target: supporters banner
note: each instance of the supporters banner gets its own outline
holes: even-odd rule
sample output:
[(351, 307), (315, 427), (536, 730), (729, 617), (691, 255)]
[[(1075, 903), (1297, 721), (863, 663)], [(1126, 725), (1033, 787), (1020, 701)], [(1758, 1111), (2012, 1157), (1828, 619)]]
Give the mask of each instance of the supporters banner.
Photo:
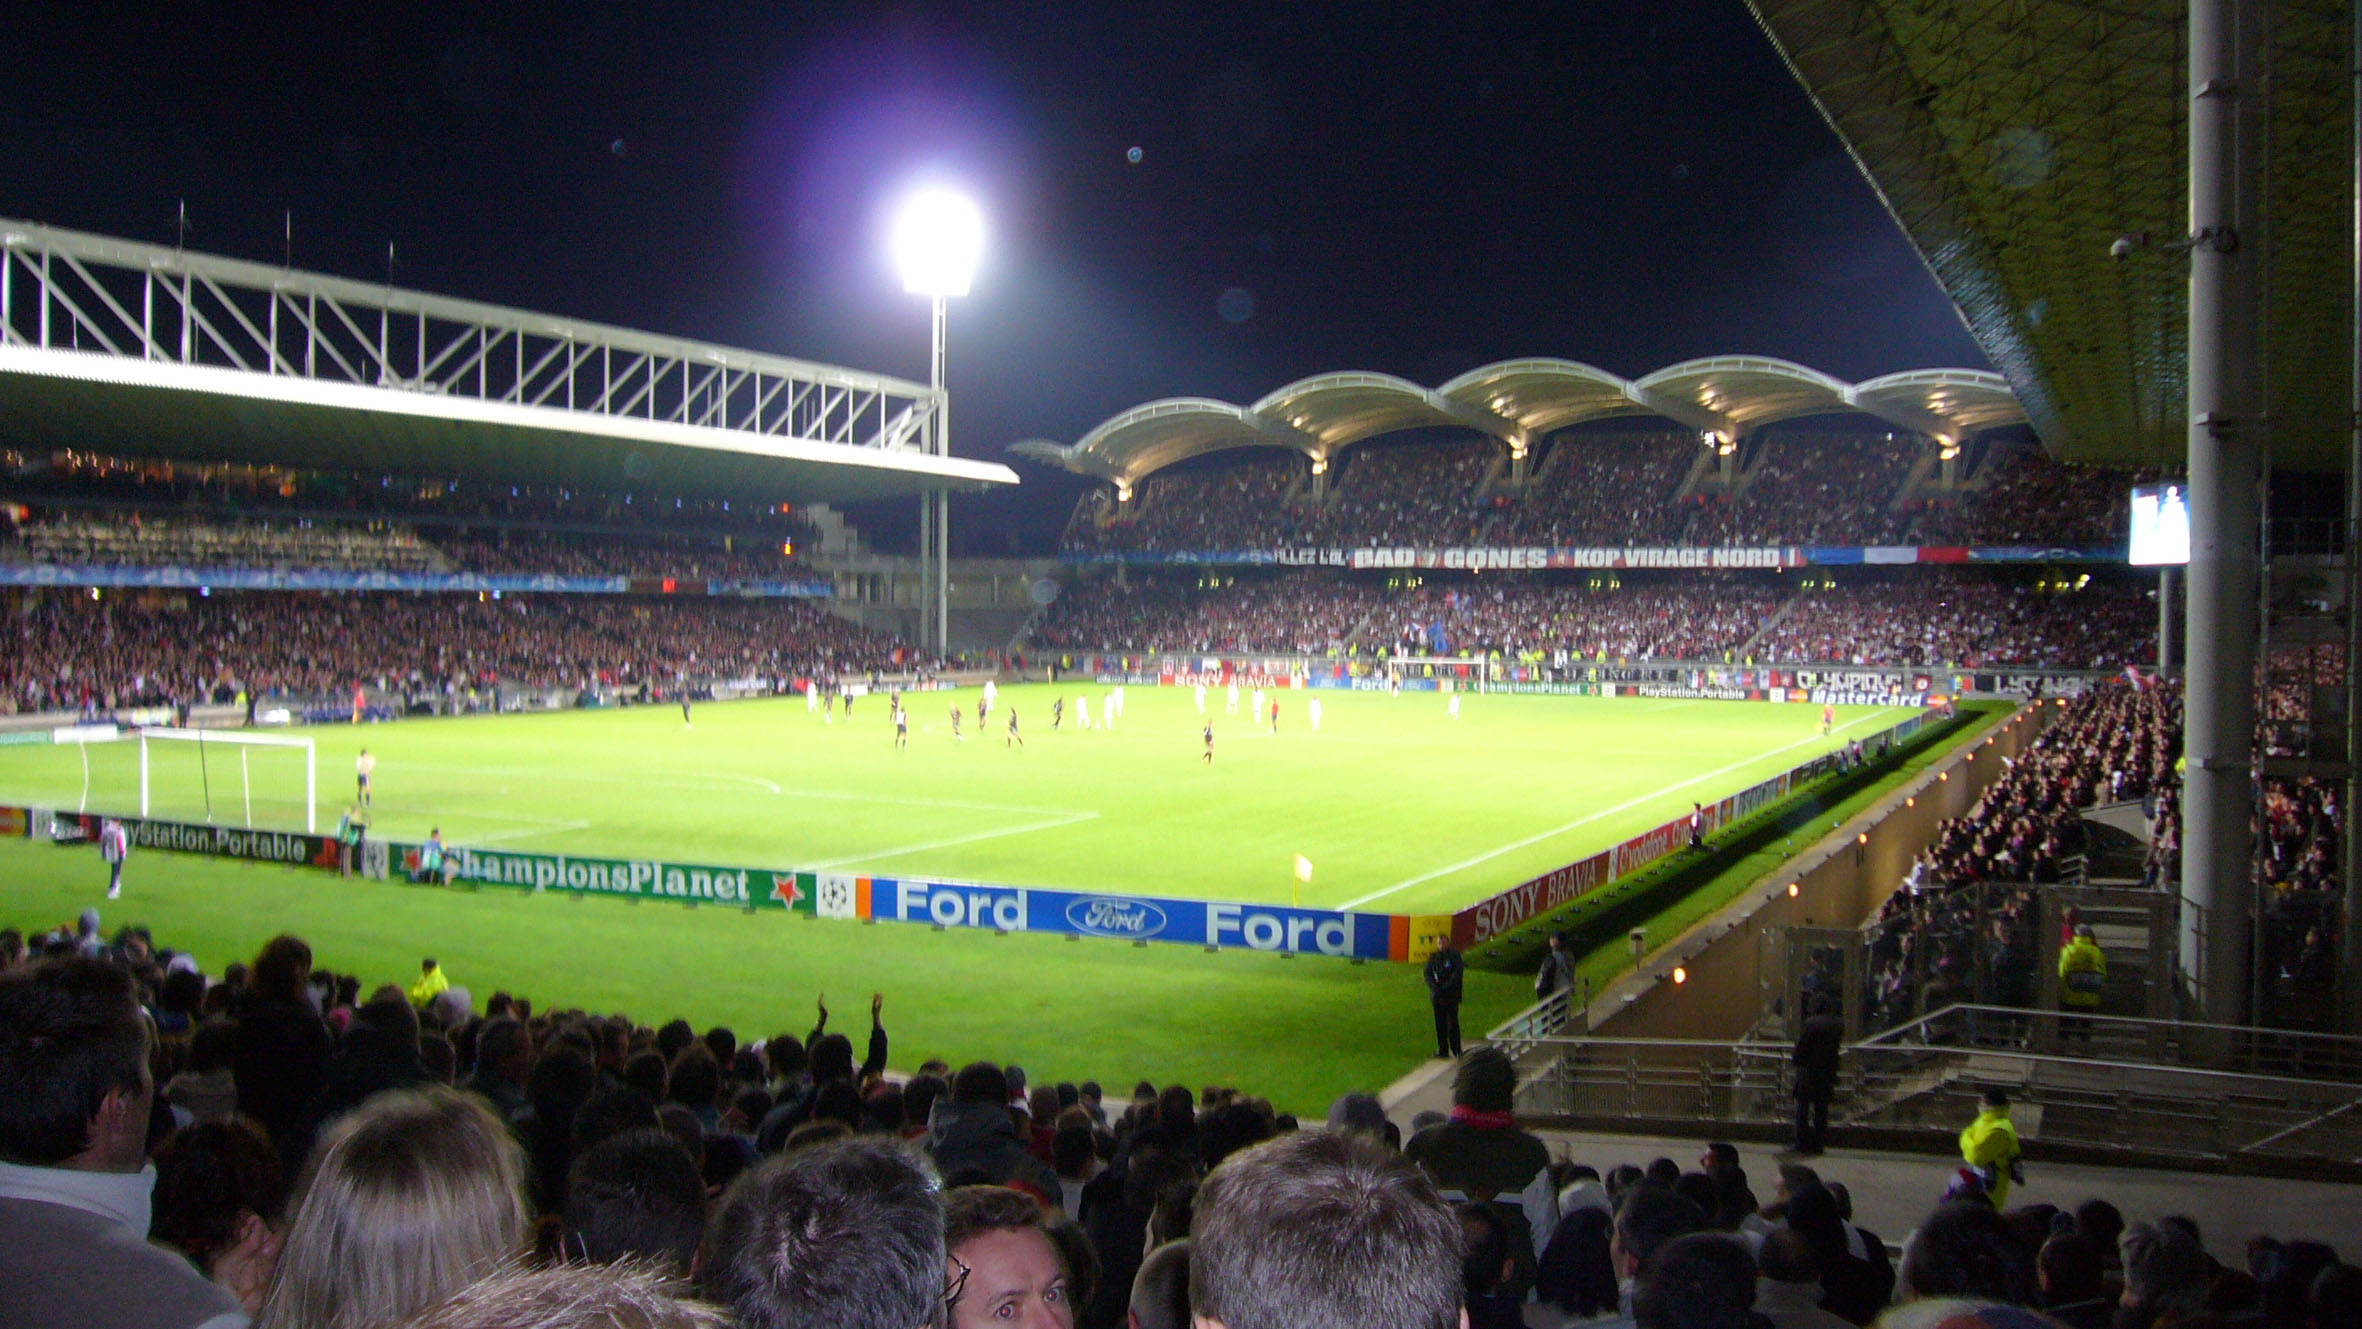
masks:
[[(217, 567), (0, 564), (0, 586), (141, 588), (300, 591), (369, 591), (593, 594), (620, 594), (631, 588), (631, 580), (622, 576), (579, 576), (268, 569)], [(736, 597), (823, 598), (834, 594), (828, 581), (699, 581), (661, 582), (665, 589)]]
[[(811, 875), (746, 868), (680, 864), (662, 861), (487, 850), (447, 846), (444, 871), (452, 882), (582, 896), (602, 895), (716, 904), (747, 909), (781, 909), (808, 914), (815, 913)], [(404, 876), (419, 872), (421, 844), (402, 843), (393, 847)]]
[(0, 838), (24, 838), (29, 834), (31, 825), (29, 810), (21, 807), (0, 807)]
[(873, 879), (868, 882), (866, 918), (939, 927), (1070, 935), (1368, 959), (1392, 959), (1398, 949), (1394, 916), (1244, 902), (1206, 901), (1064, 891), (959, 881)]
[(1376, 547), (1298, 546), (1261, 549), (1096, 552), (1068, 551), (1060, 557), (1071, 563), (1140, 566), (1256, 566), (1466, 570), (1625, 569), (1787, 569), (1808, 566), (1838, 566), (2032, 562), (2047, 563), (2123, 563), (2128, 555), (2124, 545), (1963, 547), (1945, 546), (1646, 546), (1566, 547), (1562, 546)]
[[(324, 835), (249, 829), (124, 816), (119, 818), (133, 847), (293, 865), (303, 865), (334, 869), (338, 861), (336, 840)], [(47, 813), (51, 838), (61, 844), (95, 841), (103, 817), (99, 814), (57, 811)]]

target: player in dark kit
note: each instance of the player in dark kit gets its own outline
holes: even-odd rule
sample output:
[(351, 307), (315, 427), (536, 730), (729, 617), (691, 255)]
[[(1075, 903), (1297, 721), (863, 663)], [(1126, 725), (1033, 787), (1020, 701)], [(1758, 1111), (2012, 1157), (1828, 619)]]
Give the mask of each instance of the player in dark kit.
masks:
[(1276, 734), (1279, 725), (1280, 711), (1280, 702), (1275, 698), (1272, 702), (1270, 708), (1270, 723), (1272, 732)]
[(960, 706), (955, 701), (950, 708), (950, 719), (952, 735), (956, 741), (964, 739), (961, 730), (962, 715)]
[(1691, 849), (1704, 849), (1702, 834), (1702, 804), (1693, 801), (1693, 810), (1688, 819), (1688, 844)]
[(679, 698), (684, 720), (685, 727), (689, 727), (691, 723), (691, 698), (685, 684)]
[(1004, 747), (1011, 745), (1024, 746), (1019, 730), (1017, 709), (1012, 706), (1008, 711), (1006, 738)]
[(977, 709), (977, 721), (980, 734), (985, 724), (989, 710), (989, 702), (980, 697)]
[(1053, 700), (1052, 715), (1052, 727), (1055, 732), (1061, 727), (1064, 705), (1064, 699), (1061, 697)]
[(1210, 719), (1204, 724), (1203, 735), (1204, 748), (1201, 760), (1209, 765), (1213, 759), (1214, 743), (1214, 734)]

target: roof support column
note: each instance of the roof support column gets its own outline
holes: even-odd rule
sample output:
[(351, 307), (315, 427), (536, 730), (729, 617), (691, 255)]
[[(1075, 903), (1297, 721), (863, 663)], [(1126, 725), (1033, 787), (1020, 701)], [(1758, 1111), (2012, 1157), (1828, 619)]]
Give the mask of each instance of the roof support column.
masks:
[(1330, 465), (1328, 457), (1316, 455), (1311, 460), (1311, 496), (1315, 502), (1325, 502)]
[(2260, 320), (2257, 127), (2262, 98), (2253, 81), (2264, 16), (2259, 0), (2193, 0), (2189, 14), (2189, 207), (2188, 454), (2191, 551), (2187, 585), (2186, 758), (2179, 964), (2184, 985), (2206, 1021), (2239, 1024), (2257, 1015), (2252, 1001), (2254, 880), (2250, 830), (2259, 557), (2260, 405), (2255, 330)]
[(1522, 439), (1511, 439), (1510, 444), (1510, 483), (1514, 490), (1522, 492), (1528, 482), (1530, 471), (1530, 445)]

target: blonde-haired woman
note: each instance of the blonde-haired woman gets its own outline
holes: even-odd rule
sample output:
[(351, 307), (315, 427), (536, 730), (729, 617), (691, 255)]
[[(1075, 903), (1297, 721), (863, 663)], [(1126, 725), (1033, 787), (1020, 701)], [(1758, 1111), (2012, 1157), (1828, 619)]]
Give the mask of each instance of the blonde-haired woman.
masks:
[(405, 1319), (442, 1301), (525, 1253), (528, 1228), (520, 1153), (508, 1131), (478, 1100), (445, 1089), (380, 1093), (332, 1125), (319, 1143), (305, 1176), (268, 1296), (255, 1321), (256, 1329), (354, 1329)]

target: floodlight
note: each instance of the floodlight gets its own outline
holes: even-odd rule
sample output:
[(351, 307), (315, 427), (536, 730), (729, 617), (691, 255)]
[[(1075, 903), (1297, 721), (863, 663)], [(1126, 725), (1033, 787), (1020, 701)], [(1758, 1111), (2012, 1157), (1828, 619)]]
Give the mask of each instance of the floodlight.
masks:
[(945, 189), (925, 188), (910, 196), (896, 214), (891, 235), (892, 252), (907, 292), (937, 297), (967, 296), (982, 251), (984, 226), (981, 212), (971, 199)]

